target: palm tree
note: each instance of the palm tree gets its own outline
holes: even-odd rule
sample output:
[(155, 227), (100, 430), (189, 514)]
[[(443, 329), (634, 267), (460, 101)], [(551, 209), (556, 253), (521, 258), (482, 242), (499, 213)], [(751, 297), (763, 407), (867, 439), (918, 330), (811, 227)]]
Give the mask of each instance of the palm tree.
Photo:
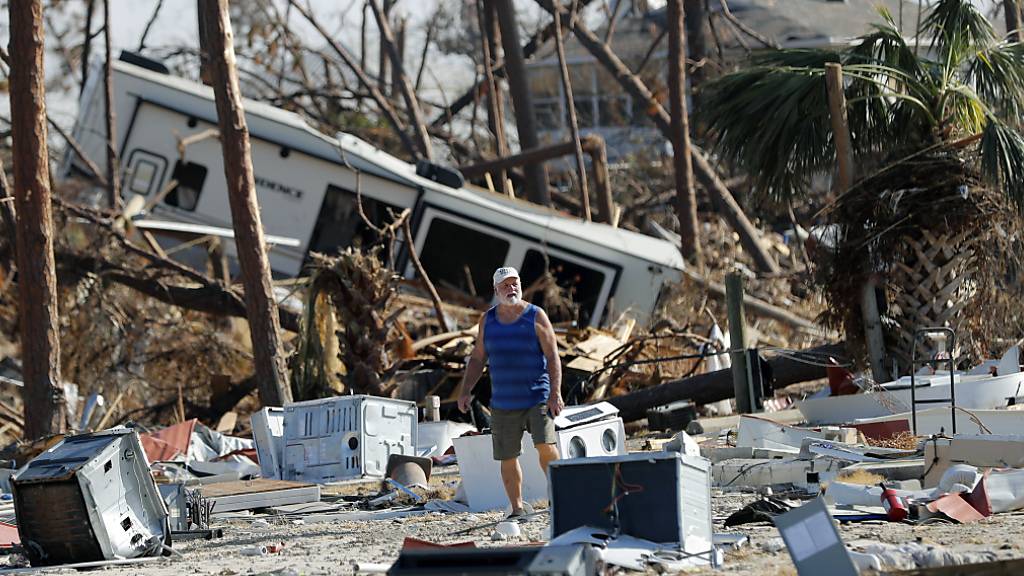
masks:
[(901, 357), (908, 352), (915, 327), (941, 324), (970, 330), (981, 327), (964, 306), (973, 301), (972, 311), (991, 314), (992, 288), (1004, 279), (1006, 251), (990, 249), (986, 243), (1004, 246), (1019, 224), (1019, 211), (1024, 204), (1024, 137), (1019, 129), (1020, 112), (1024, 109), (1024, 45), (999, 38), (986, 18), (967, 0), (937, 0), (922, 19), (913, 46), (907, 44), (889, 12), (880, 9), (881, 22), (848, 48), (837, 50), (776, 50), (756, 55), (751, 65), (708, 84), (702, 97), (704, 119), (721, 158), (750, 174), (759, 192), (778, 202), (808, 195), (812, 177), (830, 172), (837, 160), (827, 101), (824, 65), (834, 62), (842, 65), (853, 154), (859, 177), (851, 188), (830, 201), (824, 212), (840, 232), (816, 271), (830, 302), (826, 319), (843, 326), (856, 345), (860, 340), (860, 287), (871, 277), (885, 276), (889, 347)]

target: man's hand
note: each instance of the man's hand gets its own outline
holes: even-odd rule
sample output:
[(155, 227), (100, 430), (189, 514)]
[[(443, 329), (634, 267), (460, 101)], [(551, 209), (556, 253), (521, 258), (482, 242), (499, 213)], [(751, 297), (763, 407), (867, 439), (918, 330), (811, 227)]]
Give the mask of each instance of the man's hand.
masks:
[(467, 392), (463, 392), (459, 394), (458, 403), (458, 408), (463, 414), (468, 412), (473, 398), (471, 394)]
[(561, 395), (553, 392), (549, 397), (547, 404), (548, 409), (552, 417), (557, 417), (565, 406)]

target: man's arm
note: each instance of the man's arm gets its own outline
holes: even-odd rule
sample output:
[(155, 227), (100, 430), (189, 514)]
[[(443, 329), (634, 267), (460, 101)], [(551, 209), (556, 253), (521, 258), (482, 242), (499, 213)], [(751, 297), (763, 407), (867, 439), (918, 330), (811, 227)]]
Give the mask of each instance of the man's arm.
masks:
[(561, 394), (561, 370), (560, 359), (557, 353), (557, 343), (553, 327), (545, 312), (541, 308), (536, 316), (535, 329), (543, 353), (546, 358), (550, 383), (550, 392), (548, 402), (548, 407), (552, 416), (557, 416), (565, 406)]
[(478, 332), (476, 341), (473, 350), (470, 354), (460, 387), (461, 389), (458, 400), (458, 407), (461, 412), (468, 412), (472, 398), (471, 393), (481, 376), (484, 368), (487, 362), (487, 357), (484, 345), (484, 325), (485, 316), (481, 316), (478, 325)]

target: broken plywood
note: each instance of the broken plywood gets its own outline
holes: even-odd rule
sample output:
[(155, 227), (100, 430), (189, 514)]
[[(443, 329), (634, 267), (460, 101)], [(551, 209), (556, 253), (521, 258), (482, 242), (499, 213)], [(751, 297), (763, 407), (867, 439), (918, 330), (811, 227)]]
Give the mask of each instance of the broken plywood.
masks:
[(258, 479), (249, 481), (225, 482), (202, 486), (196, 489), (204, 496), (214, 502), (213, 512), (216, 513), (263, 508), (293, 504), (316, 502), (320, 501), (320, 487), (314, 484), (277, 480)]

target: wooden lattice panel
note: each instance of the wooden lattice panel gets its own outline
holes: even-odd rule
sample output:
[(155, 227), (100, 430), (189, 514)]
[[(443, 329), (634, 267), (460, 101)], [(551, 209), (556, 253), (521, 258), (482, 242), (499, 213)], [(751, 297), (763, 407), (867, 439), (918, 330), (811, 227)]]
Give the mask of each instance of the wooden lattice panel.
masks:
[(904, 241), (909, 248), (906, 258), (890, 269), (889, 295), (890, 307), (888, 315), (896, 321), (896, 325), (890, 327), (890, 352), (896, 356), (904, 367), (908, 365), (915, 331), (923, 327), (948, 326), (959, 332), (962, 311), (975, 293), (972, 277), (974, 272), (976, 238), (966, 231), (956, 235), (938, 235), (933, 231), (921, 230), (918, 237), (905, 237)]

